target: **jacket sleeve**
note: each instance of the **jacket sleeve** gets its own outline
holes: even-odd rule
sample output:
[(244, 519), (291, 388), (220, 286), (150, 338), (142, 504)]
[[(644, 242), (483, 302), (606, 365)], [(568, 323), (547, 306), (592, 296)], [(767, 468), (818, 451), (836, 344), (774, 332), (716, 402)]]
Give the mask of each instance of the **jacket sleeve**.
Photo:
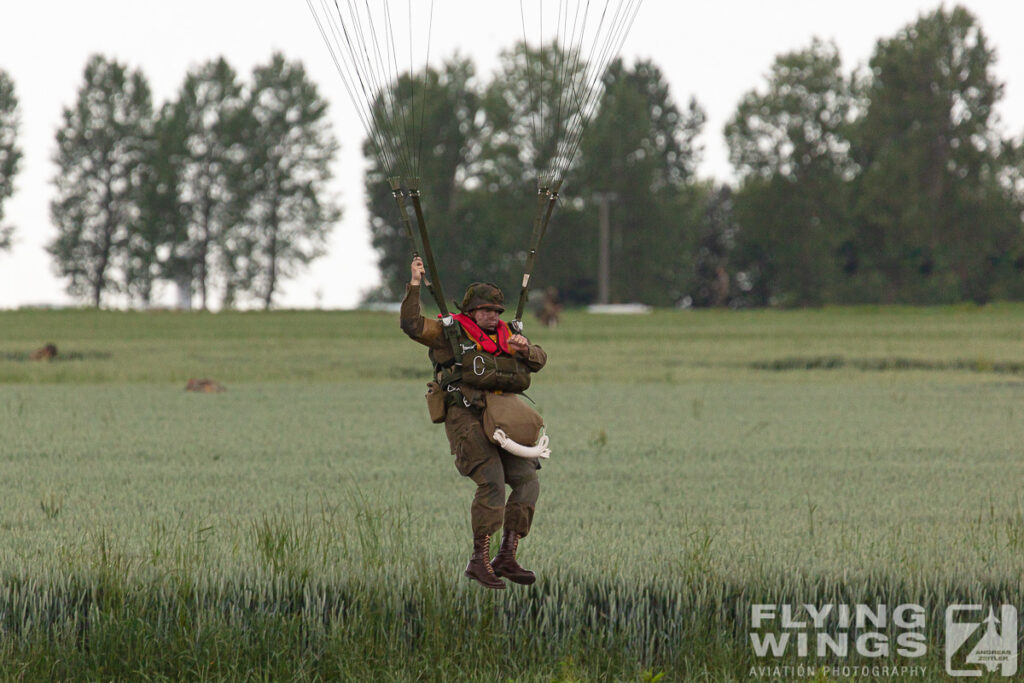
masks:
[(434, 349), (446, 348), (447, 344), (440, 321), (425, 318), (421, 313), (420, 302), (420, 286), (407, 284), (405, 297), (402, 302), (400, 312), (400, 326), (407, 336), (424, 345)]
[(531, 372), (537, 372), (546, 365), (547, 357), (546, 352), (538, 345), (530, 344), (527, 355), (522, 359)]

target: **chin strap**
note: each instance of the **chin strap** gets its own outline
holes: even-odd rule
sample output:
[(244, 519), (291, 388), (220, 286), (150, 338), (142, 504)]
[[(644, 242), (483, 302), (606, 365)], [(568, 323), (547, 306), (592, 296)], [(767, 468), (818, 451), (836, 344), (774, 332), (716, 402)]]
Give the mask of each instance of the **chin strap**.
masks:
[(500, 428), (495, 430), (493, 437), (494, 441), (503, 449), (516, 456), (532, 460), (539, 459), (545, 459), (550, 458), (549, 439), (546, 434), (542, 436), (534, 446), (525, 446), (510, 439)]

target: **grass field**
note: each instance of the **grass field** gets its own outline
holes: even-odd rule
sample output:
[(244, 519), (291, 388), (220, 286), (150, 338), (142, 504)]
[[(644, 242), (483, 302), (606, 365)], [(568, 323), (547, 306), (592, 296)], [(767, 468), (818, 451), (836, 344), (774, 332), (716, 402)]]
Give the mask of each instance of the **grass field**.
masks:
[[(559, 329), (527, 328), (551, 357), (529, 393), (548, 422), (553, 454), (540, 473), (542, 490), (533, 532), (521, 545), (521, 560), (541, 577), (536, 586), (489, 593), (460, 576), (470, 550), (468, 508), (474, 487), (454, 470), (442, 428), (430, 424), (422, 396), (429, 372), (424, 350), (401, 335), (394, 314), (311, 312), (198, 314), (67, 311), (0, 312), (0, 678), (199, 680), (648, 680), (751, 680), (751, 666), (879, 663), (873, 659), (757, 658), (748, 639), (752, 603), (918, 603), (927, 609), (928, 655), (920, 660), (892, 657), (883, 663), (928, 666), (923, 680), (943, 680), (942, 613), (950, 602), (1012, 603), (1021, 609), (1024, 532), (1024, 306), (829, 309), (820, 311), (662, 312), (635, 318), (566, 314)], [(182, 391), (189, 377), (212, 377), (228, 386), (226, 394), (195, 395)], [(32, 348), (55, 342), (64, 360), (28, 362)]]

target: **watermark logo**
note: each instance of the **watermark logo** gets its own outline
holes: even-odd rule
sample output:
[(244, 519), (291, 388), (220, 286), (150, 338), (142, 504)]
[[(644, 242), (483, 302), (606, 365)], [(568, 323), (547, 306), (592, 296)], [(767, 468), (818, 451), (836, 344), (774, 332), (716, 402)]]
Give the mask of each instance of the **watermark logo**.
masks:
[(917, 658), (926, 654), (927, 646), (925, 634), (925, 609), (918, 604), (901, 604), (892, 609), (883, 604), (867, 605), (828, 604), (824, 605), (754, 604), (751, 608), (751, 631), (748, 635), (757, 658), (790, 656), (824, 658), (829, 657), (844, 658), (854, 655), (874, 659), (884, 658), (894, 655), (906, 658)]
[(998, 615), (994, 609), (989, 608), (987, 614), (981, 605), (952, 605), (947, 608), (945, 617), (946, 637), (946, 672), (953, 677), (981, 677), (984, 669), (991, 673), (999, 671), (1002, 676), (1013, 676), (1017, 671), (1018, 650), (1017, 641), (1018, 632), (1016, 607), (1001, 604)]

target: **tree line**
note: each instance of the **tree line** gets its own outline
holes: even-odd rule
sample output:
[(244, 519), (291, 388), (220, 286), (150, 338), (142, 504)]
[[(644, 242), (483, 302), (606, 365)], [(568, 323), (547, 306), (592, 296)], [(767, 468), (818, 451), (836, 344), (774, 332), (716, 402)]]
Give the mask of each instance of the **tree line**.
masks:
[(22, 156), (22, 152), (17, 143), (17, 134), (20, 121), (19, 117), (18, 102), (13, 82), (7, 73), (0, 68), (0, 252), (10, 248), (13, 226), (4, 226), (4, 203), (14, 192), (14, 177), (19, 169)]
[[(1024, 181), (1020, 138), (1003, 138), (993, 109), (1004, 91), (994, 74), (995, 54), (976, 18), (960, 7), (937, 9), (877, 43), (866, 69), (845, 72), (836, 45), (815, 39), (805, 48), (776, 57), (763, 86), (745, 93), (724, 130), (737, 181), (726, 186), (696, 176), (705, 115), (698, 102), (675, 103), (659, 67), (648, 61), (610, 66), (600, 106), (586, 133), (532, 281), (557, 288), (564, 302), (580, 304), (596, 300), (599, 204), (609, 202), (612, 300), (668, 306), (812, 306), (830, 303), (939, 303), (1024, 298)], [(488, 279), (516, 291), (530, 230), (534, 169), (543, 167), (546, 144), (530, 138), (531, 116), (551, 110), (521, 45), (504, 53), (499, 71), (488, 83), (480, 82), (470, 61), (452, 58), (440, 68), (410, 77), (426, 84), (425, 128), (431, 136), (421, 181), (442, 272), (460, 288), (473, 279)], [(367, 176), (373, 242), (380, 255), (383, 284), (374, 296), (387, 300), (401, 296), (410, 251), (379, 167)], [(571, 61), (552, 43), (534, 61), (552, 65)], [(400, 83), (394, 90), (398, 97), (409, 90)]]
[[(1024, 143), (1003, 133), (994, 111), (1005, 87), (994, 76), (995, 53), (974, 15), (958, 6), (937, 9), (878, 42), (866, 67), (846, 71), (835, 44), (815, 39), (805, 48), (775, 57), (762, 85), (744, 94), (724, 131), (736, 179), (728, 185), (697, 177), (706, 116), (696, 99), (677, 104), (660, 69), (652, 61), (614, 62), (604, 76), (604, 94), (585, 134), (531, 282), (556, 287), (569, 305), (594, 302), (598, 291), (598, 226), (602, 203), (608, 210), (611, 299), (665, 306), (811, 306), (832, 303), (938, 303), (1024, 298)], [(155, 107), (143, 73), (97, 55), (89, 60), (75, 106), (66, 109), (57, 140), (56, 196), (50, 208), (59, 233), (49, 250), (71, 293), (98, 306), (114, 293), (146, 306), (162, 279), (203, 308), (255, 301), (270, 308), (283, 280), (324, 252), (325, 238), (342, 213), (325, 189), (337, 148), (322, 100), (300, 64), (276, 54), (244, 83), (222, 58), (190, 70), (174, 100)], [(496, 75), (483, 81), (470, 60), (458, 56), (393, 84), (394, 108), (416, 80), (424, 139), (420, 161), (421, 189), (441, 272), (451, 293), (480, 278), (517, 291), (535, 207), (535, 176), (553, 154), (554, 142), (534, 135), (537, 112), (552, 113), (556, 66), (580, 59), (551, 44), (527, 54), (522, 44), (504, 52)], [(371, 233), (383, 282), (367, 299), (394, 300), (402, 295), (411, 251), (393, 199), (367, 140), (363, 148), (371, 162), (366, 178)], [(21, 154), (15, 142), (19, 114), (12, 82), (0, 71), (0, 250), (9, 244), (11, 227), (3, 228), (3, 203), (11, 194)]]
[[(156, 107), (143, 72), (97, 54), (88, 60), (74, 106), (66, 108), (57, 135), (55, 193), (50, 212), (58, 234), (48, 246), (56, 271), (67, 280), (69, 293), (98, 307), (114, 294), (136, 305), (149, 306), (158, 280), (173, 283), (179, 289), (179, 302), (190, 306), (194, 296), (203, 310), (216, 303), (229, 309), (241, 301), (256, 301), (269, 309), (283, 280), (324, 252), (325, 239), (341, 212), (324, 189), (331, 177), (329, 165), (338, 148), (326, 116), (327, 106), (301, 65), (275, 53), (267, 64), (256, 67), (247, 83), (221, 58), (191, 69), (174, 99)], [(16, 106), (9, 80), (0, 73), (0, 204), (9, 193), (20, 152), (13, 148)]]

